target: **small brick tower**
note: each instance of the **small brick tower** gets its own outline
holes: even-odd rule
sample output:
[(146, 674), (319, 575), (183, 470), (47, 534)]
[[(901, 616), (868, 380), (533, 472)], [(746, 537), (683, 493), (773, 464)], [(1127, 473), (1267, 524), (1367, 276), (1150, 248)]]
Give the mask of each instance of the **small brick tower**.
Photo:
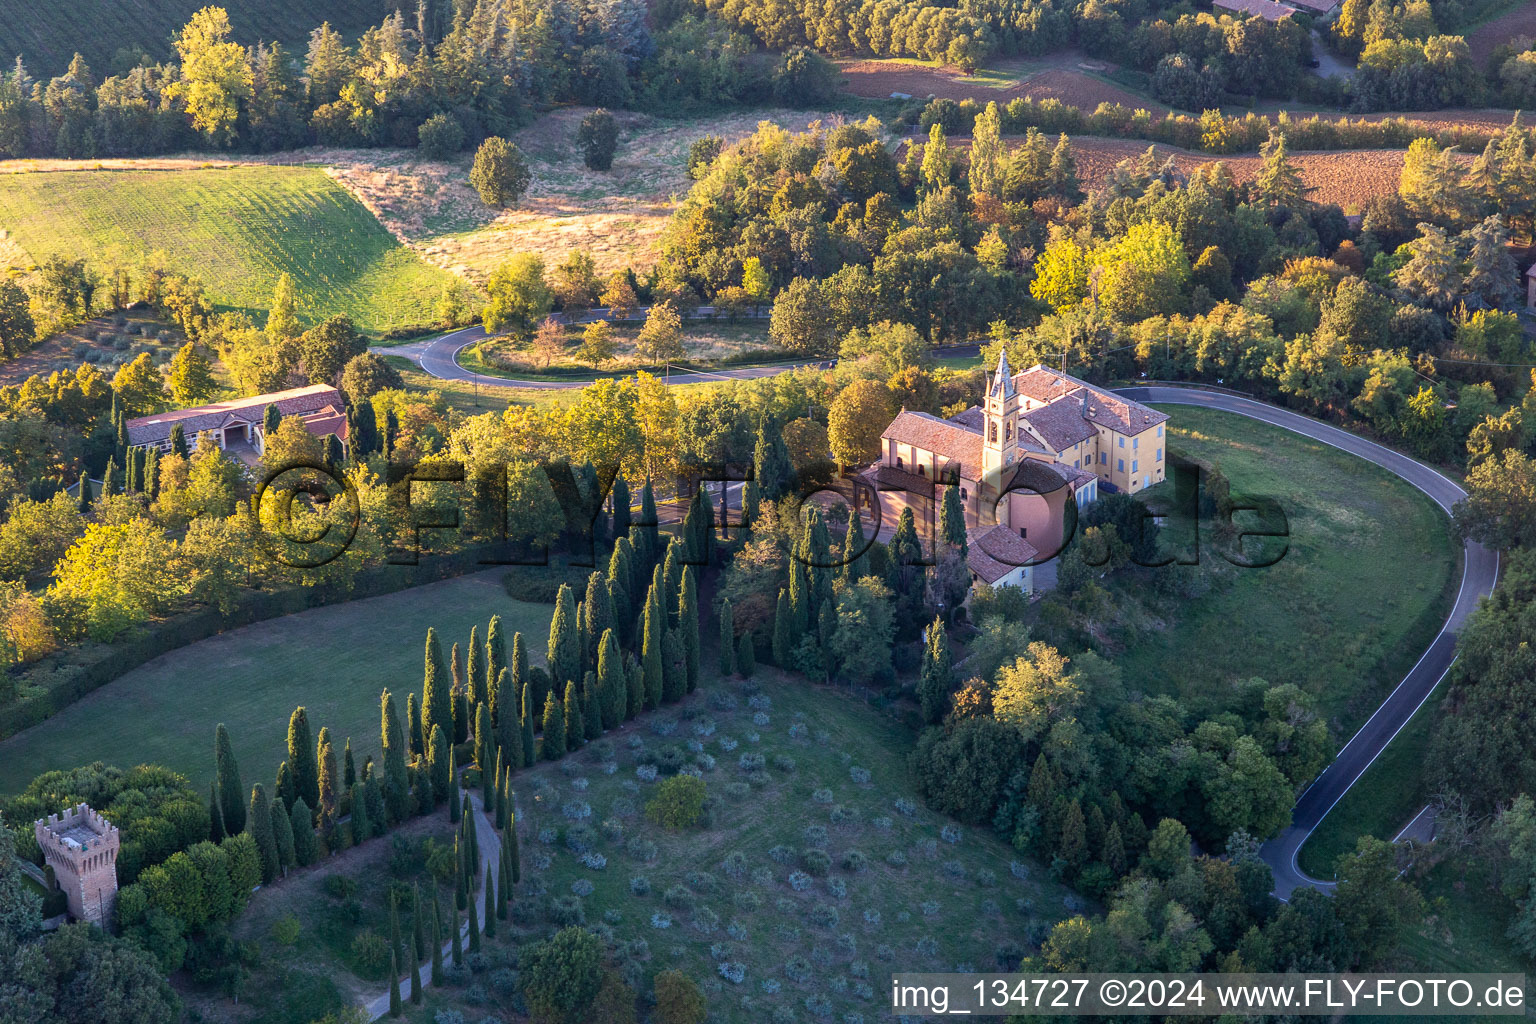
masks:
[(35, 834), (47, 864), (53, 868), (57, 882), (66, 894), (69, 913), (73, 918), (94, 923), (104, 928), (110, 924), (118, 887), (115, 866), (120, 847), (119, 830), (86, 804), (82, 803), (62, 814), (37, 820), (34, 826)]

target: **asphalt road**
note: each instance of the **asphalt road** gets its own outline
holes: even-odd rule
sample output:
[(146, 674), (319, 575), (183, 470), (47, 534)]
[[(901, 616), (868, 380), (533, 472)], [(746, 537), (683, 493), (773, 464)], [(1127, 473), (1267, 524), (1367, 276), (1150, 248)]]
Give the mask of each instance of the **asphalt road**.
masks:
[[(1276, 895), (1286, 900), (1296, 888), (1311, 886), (1330, 892), (1334, 883), (1305, 876), (1297, 864), (1298, 851), (1315, 828), (1402, 729), (1445, 676), (1455, 658), (1456, 635), (1467, 617), (1495, 586), (1499, 568), (1498, 554), (1470, 541), (1465, 545), (1463, 578), (1455, 604), (1442, 630), (1412, 669), (1330, 765), (1301, 796), (1294, 809), (1291, 826), (1262, 847), (1261, 856), (1274, 873)], [(1228, 394), (1175, 387), (1149, 386), (1119, 389), (1119, 394), (1143, 402), (1195, 405), (1236, 413), (1287, 429), (1341, 449), (1388, 470), (1426, 494), (1447, 513), (1465, 494), (1461, 487), (1432, 468), (1402, 454), (1317, 420), (1257, 401)]]

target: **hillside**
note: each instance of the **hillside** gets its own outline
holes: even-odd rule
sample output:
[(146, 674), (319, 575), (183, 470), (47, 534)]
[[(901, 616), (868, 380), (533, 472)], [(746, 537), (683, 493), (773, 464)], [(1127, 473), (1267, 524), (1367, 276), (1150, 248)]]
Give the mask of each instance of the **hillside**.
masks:
[(51, 171), (11, 175), (0, 190), (0, 226), (13, 253), (17, 246), (35, 263), (54, 253), (87, 255), (97, 267), (135, 266), (152, 253), (164, 252), (167, 263), (203, 280), (216, 303), (263, 312), (280, 274), (291, 273), (301, 299), (302, 314), (311, 319), (345, 312), (365, 331), (424, 323), (449, 274), (426, 264), (396, 240), (363, 206), (318, 168), (246, 165), (212, 168), (186, 164), (177, 169)]
[[(0, 0), (0, 51), (8, 65), (15, 54), (21, 54), (34, 77), (43, 79), (62, 72), (75, 52), (81, 52), (98, 78), (122, 70), (113, 64), (118, 51), (140, 48), (159, 61), (174, 55), (171, 39), (203, 4), (202, 0), (163, 0), (149, 5), (128, 0), (74, 0), (66, 4), (36, 4), (15, 0)], [(235, 38), (242, 41), (277, 40), (301, 55), (310, 32), (326, 19), (345, 36), (352, 37), (381, 20), (394, 8), (371, 0), (321, 0), (317, 4), (288, 0), (228, 0), (220, 5), (228, 10)]]

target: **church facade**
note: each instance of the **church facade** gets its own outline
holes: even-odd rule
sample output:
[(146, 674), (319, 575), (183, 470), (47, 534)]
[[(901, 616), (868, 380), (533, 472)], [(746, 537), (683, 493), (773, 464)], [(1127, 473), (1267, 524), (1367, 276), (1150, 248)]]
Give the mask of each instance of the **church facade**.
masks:
[[(880, 461), (864, 473), (866, 481), (880, 490), (883, 504), (912, 507), (920, 524), (934, 527), (946, 487), (958, 487), (969, 530), (973, 578), (989, 584), (1029, 586), (1029, 571), (1013, 572), (1010, 564), (1053, 558), (1065, 541), (1067, 501), (1082, 509), (1104, 492), (1136, 493), (1165, 479), (1165, 414), (1042, 365), (1014, 374), (1003, 351), (987, 380), (984, 402), (947, 419), (903, 409), (882, 432)], [(978, 559), (976, 549), (991, 553)]]

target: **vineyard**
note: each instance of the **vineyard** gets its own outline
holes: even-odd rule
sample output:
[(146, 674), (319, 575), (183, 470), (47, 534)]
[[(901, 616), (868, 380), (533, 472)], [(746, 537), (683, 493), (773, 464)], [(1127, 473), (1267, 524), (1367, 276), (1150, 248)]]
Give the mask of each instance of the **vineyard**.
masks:
[[(76, 51), (83, 55), (97, 77), (121, 72), (118, 51), (143, 50), (159, 61), (174, 56), (171, 39), (203, 4), (202, 0), (162, 0), (151, 5), (130, 0), (74, 0), (67, 4), (37, 4), (16, 0), (0, 0), (0, 53), (6, 54), (6, 63), (20, 53), (34, 77), (45, 79), (64, 71)], [(327, 19), (342, 34), (352, 36), (381, 21), (390, 10), (368, 0), (322, 0), (318, 4), (292, 0), (231, 0), (220, 5), (227, 8), (236, 39), (278, 41), (302, 56), (309, 32)]]
[(0, 192), (0, 230), (35, 263), (52, 254), (87, 255), (97, 267), (135, 266), (151, 254), (162, 253), (167, 264), (201, 278), (215, 303), (261, 313), (280, 274), (291, 273), (299, 293), (301, 314), (311, 320), (345, 312), (364, 330), (379, 331), (426, 322), (449, 274), (426, 264), (401, 244), (363, 207), (319, 168), (244, 165), (214, 169), (85, 171), (24, 173), (9, 176)]

